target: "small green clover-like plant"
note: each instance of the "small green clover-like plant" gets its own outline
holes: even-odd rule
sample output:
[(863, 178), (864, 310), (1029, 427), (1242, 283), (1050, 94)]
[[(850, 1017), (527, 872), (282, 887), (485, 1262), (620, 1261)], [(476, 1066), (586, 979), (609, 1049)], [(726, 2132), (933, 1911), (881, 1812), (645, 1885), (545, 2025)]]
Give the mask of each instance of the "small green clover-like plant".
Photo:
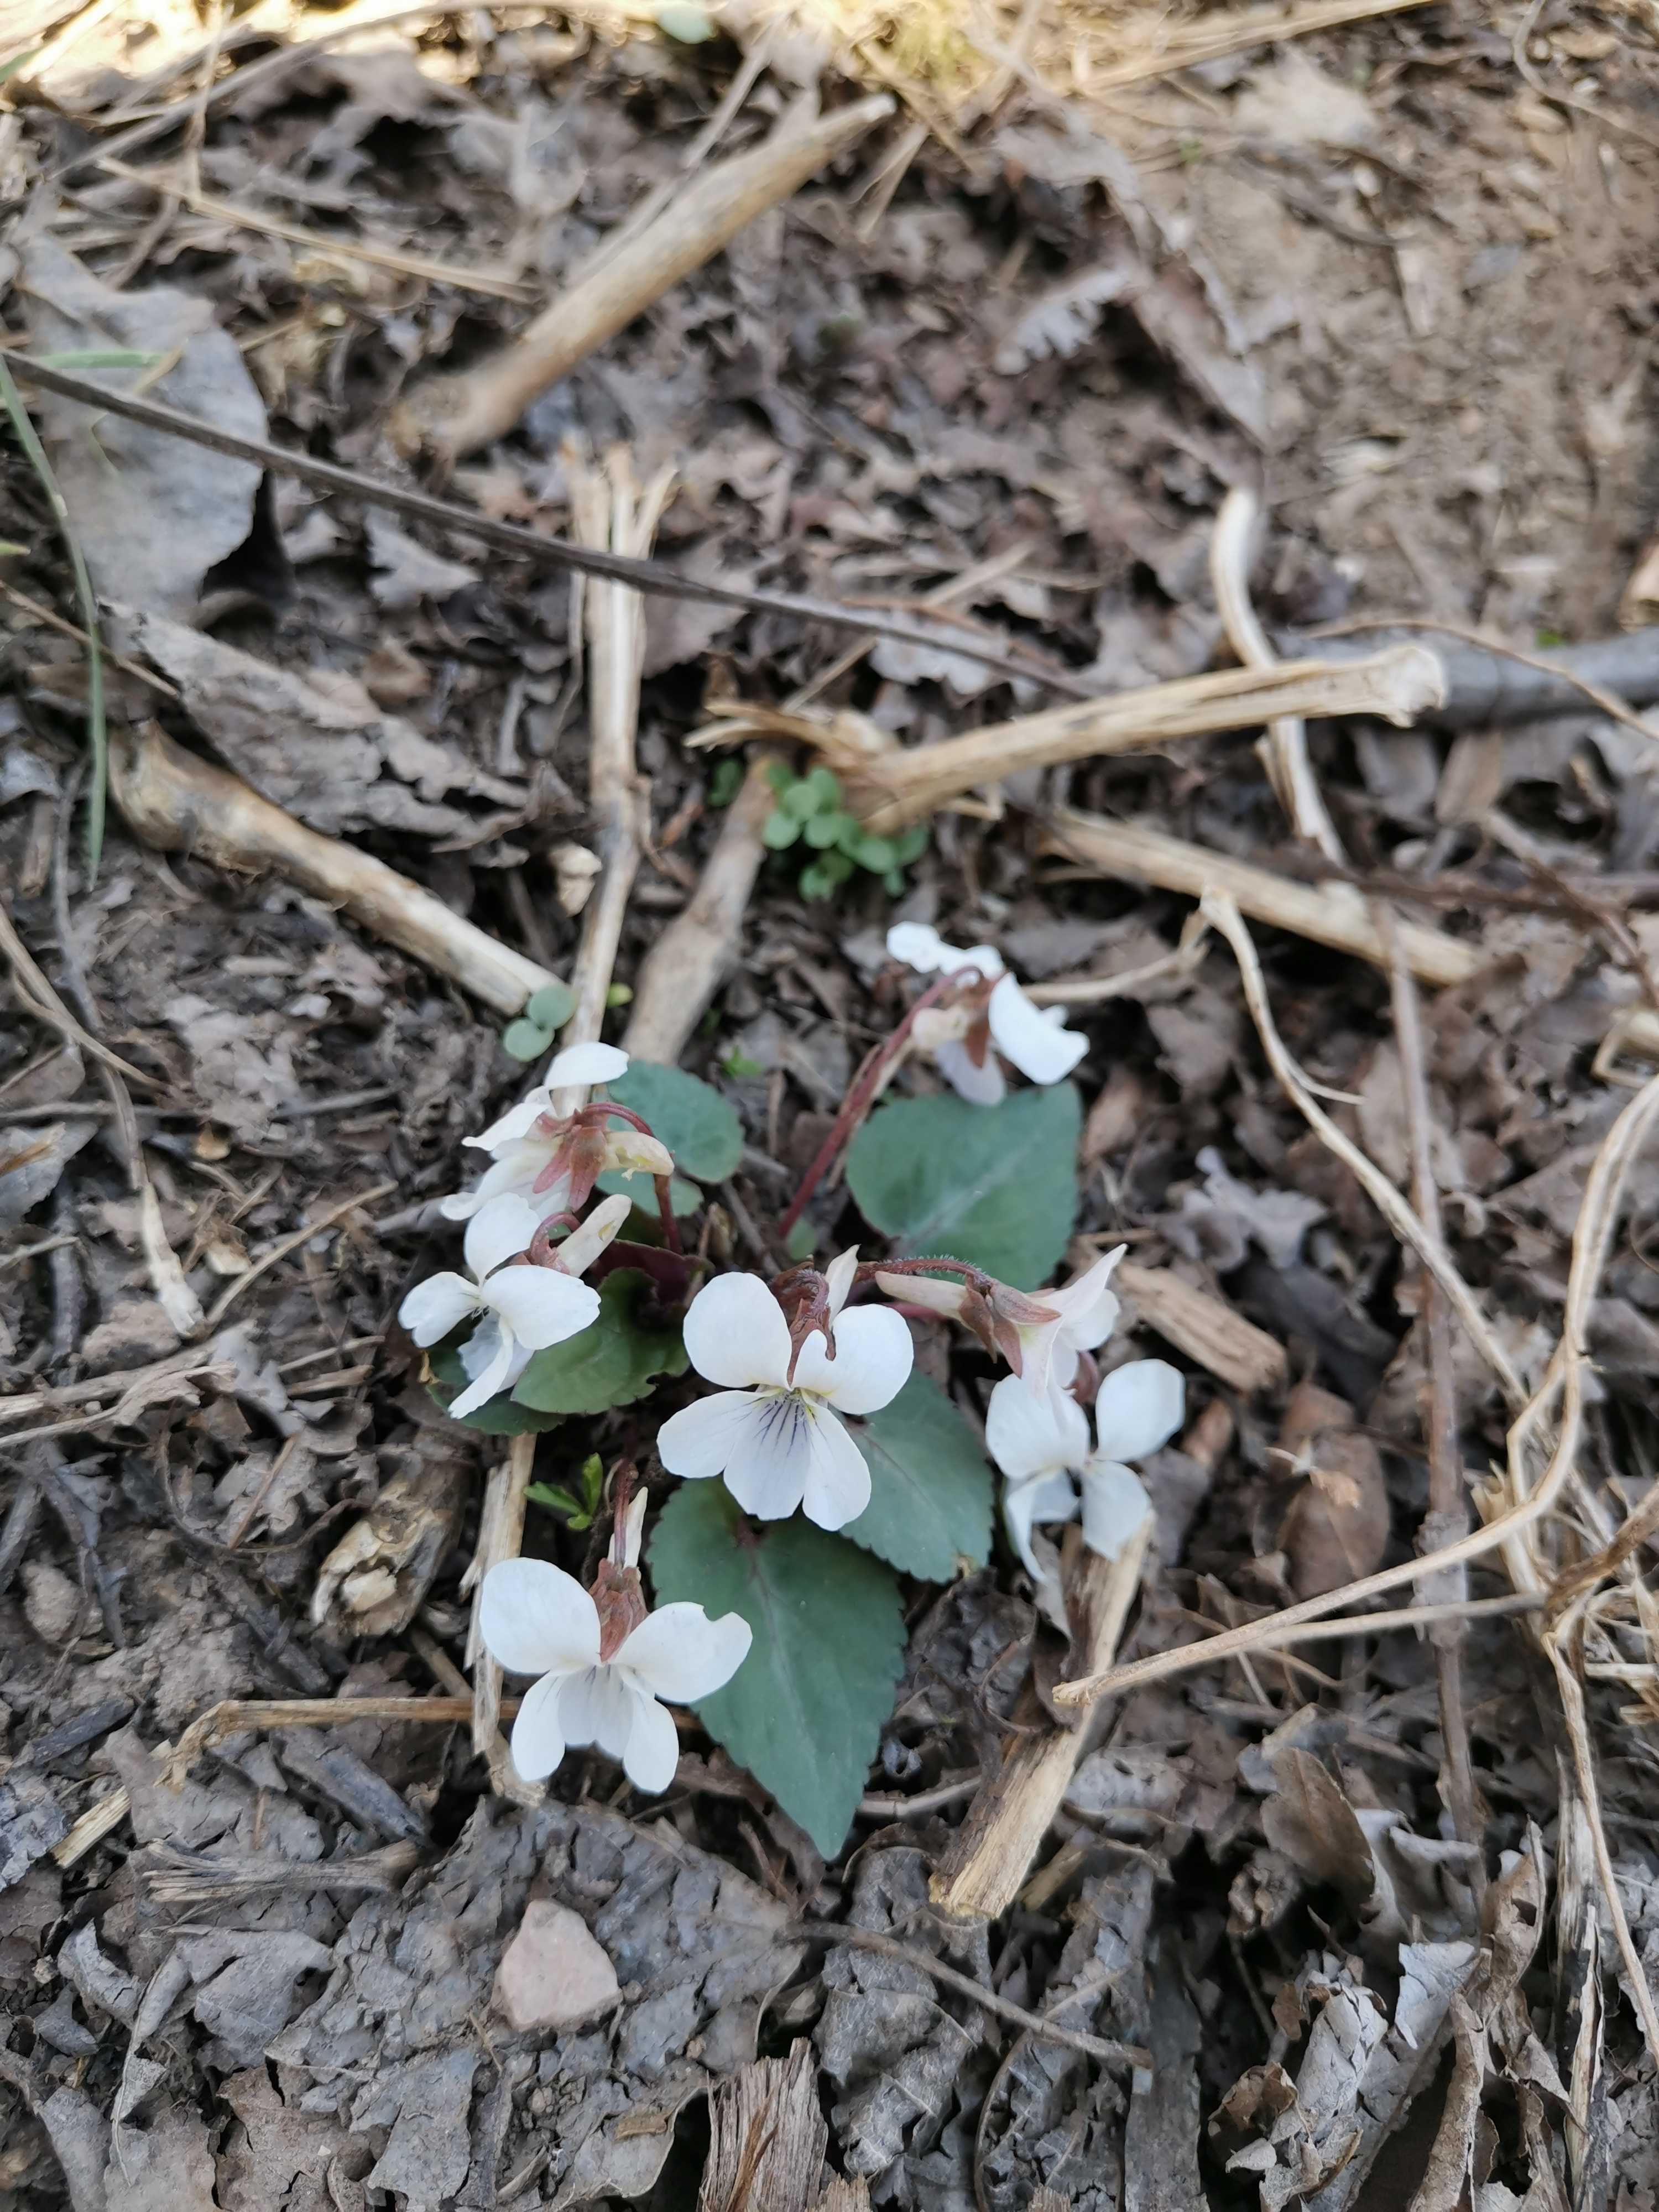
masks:
[(828, 767), (816, 766), (805, 776), (797, 776), (781, 763), (768, 770), (778, 803), (762, 829), (763, 843), (779, 853), (803, 843), (820, 856), (803, 868), (797, 884), (802, 896), (811, 902), (830, 897), (860, 867), (878, 876), (891, 896), (902, 895), (905, 870), (926, 848), (928, 833), (925, 824), (915, 825), (893, 837), (867, 830), (844, 805), (840, 781)]
[(592, 1527), (602, 1504), (604, 1477), (603, 1462), (598, 1454), (590, 1454), (580, 1469), (580, 1497), (560, 1485), (531, 1484), (525, 1492), (527, 1499), (562, 1516), (573, 1533), (581, 1533)]
[(543, 987), (530, 997), (521, 1014), (507, 1026), (501, 1039), (503, 1048), (515, 1059), (530, 1063), (550, 1051), (557, 1030), (568, 1021), (575, 1006), (574, 996), (567, 985), (556, 981)]

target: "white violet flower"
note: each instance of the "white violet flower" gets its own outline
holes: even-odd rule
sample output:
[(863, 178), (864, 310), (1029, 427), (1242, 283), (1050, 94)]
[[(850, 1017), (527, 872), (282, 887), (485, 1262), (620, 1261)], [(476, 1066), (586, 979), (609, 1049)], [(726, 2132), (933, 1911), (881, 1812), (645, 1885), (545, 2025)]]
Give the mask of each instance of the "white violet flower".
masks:
[(908, 1378), (914, 1354), (909, 1332), (902, 1316), (884, 1306), (842, 1310), (854, 1281), (858, 1254), (845, 1253), (825, 1271), (830, 1344), (822, 1328), (811, 1328), (797, 1349), (785, 1311), (760, 1277), (738, 1273), (714, 1279), (698, 1293), (686, 1314), (683, 1336), (690, 1363), (706, 1380), (726, 1387), (672, 1416), (658, 1433), (657, 1449), (665, 1468), (686, 1480), (721, 1476), (738, 1504), (760, 1519), (782, 1518), (800, 1506), (815, 1524), (833, 1531), (859, 1516), (869, 1504), (872, 1483), (863, 1455), (837, 1416), (869, 1414), (889, 1404)]
[(1018, 1371), (1028, 1387), (1038, 1392), (1066, 1388), (1075, 1376), (1081, 1353), (1095, 1352), (1109, 1338), (1120, 1314), (1120, 1301), (1109, 1286), (1112, 1275), (1128, 1247), (1120, 1244), (1064, 1286), (1033, 1293), (1036, 1301), (1055, 1316), (1040, 1322), (1012, 1323), (1023, 1358)]
[(1029, 1572), (1040, 1585), (1047, 1579), (1031, 1548), (1032, 1524), (1069, 1522), (1079, 1511), (1080, 1486), (1084, 1540), (1090, 1549), (1109, 1559), (1116, 1558), (1152, 1510), (1145, 1487), (1127, 1462), (1143, 1458), (1161, 1448), (1179, 1428), (1184, 1415), (1184, 1378), (1170, 1363), (1154, 1359), (1127, 1363), (1104, 1377), (1096, 1400), (1093, 1449), (1086, 1415), (1067, 1391), (1053, 1389), (1039, 1394), (1014, 1376), (1004, 1379), (992, 1392), (986, 1422), (987, 1448), (1007, 1481), (1003, 1509), (1009, 1535)]
[(890, 928), (886, 939), (887, 952), (921, 975), (950, 974), (962, 969), (976, 969), (985, 988), (975, 989), (957, 1006), (924, 1008), (915, 1019), (912, 1034), (918, 1048), (930, 1054), (957, 1093), (974, 1103), (1000, 1103), (1007, 1087), (996, 1055), (1000, 1054), (1036, 1084), (1052, 1085), (1069, 1074), (1089, 1049), (1086, 1036), (1066, 1029), (1061, 1008), (1041, 1009), (1030, 999), (994, 949), (985, 945), (961, 950), (946, 944), (929, 925), (902, 922)]
[[(614, 1081), (626, 1071), (629, 1058), (617, 1048), (595, 1042), (571, 1047), (553, 1057), (543, 1082), (481, 1133), (464, 1139), (466, 1146), (491, 1154), (492, 1164), (471, 1189), (445, 1197), (439, 1210), (449, 1219), (467, 1219), (494, 1197), (510, 1193), (540, 1206), (539, 1219), (585, 1200), (595, 1175), (611, 1165), (646, 1165), (647, 1162), (595, 1158), (586, 1188), (577, 1190), (580, 1164), (572, 1157), (570, 1118), (553, 1112), (554, 1094), (566, 1088)], [(664, 1147), (657, 1145), (649, 1160), (649, 1172), (667, 1173), (672, 1162)], [(607, 1146), (625, 1135), (635, 1148), (655, 1144), (629, 1131), (605, 1133)]]
[(590, 1326), (601, 1310), (599, 1293), (578, 1277), (616, 1234), (629, 1207), (626, 1199), (608, 1200), (565, 1243), (554, 1266), (509, 1264), (526, 1252), (543, 1217), (522, 1196), (508, 1194), (490, 1199), (469, 1221), (463, 1249), (471, 1279), (453, 1272), (440, 1273), (411, 1288), (399, 1309), (398, 1319), (417, 1346), (426, 1348), (441, 1340), (471, 1315), (480, 1323), (461, 1348), (460, 1358), (470, 1381), (447, 1409), (460, 1419), (518, 1381), (533, 1352), (560, 1343)]
[(720, 1689), (738, 1669), (751, 1646), (750, 1626), (735, 1612), (711, 1620), (702, 1605), (681, 1601), (647, 1611), (636, 1565), (644, 1497), (638, 1495), (622, 1528), (623, 1565), (605, 1561), (592, 1592), (549, 1562), (522, 1558), (499, 1562), (484, 1578), (480, 1600), (480, 1628), (485, 1647), (506, 1672), (538, 1677), (523, 1700), (510, 1737), (514, 1763), (526, 1780), (541, 1780), (557, 1769), (567, 1748), (594, 1745), (622, 1764), (629, 1781), (644, 1791), (660, 1792), (672, 1784), (678, 1759), (678, 1730), (665, 1703), (691, 1705)]

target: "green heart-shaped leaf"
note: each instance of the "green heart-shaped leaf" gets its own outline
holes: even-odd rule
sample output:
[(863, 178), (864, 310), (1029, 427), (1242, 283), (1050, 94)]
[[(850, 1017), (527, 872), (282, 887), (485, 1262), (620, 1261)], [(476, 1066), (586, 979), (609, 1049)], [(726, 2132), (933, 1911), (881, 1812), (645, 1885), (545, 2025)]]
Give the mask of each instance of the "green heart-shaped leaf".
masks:
[(648, 1278), (640, 1270), (623, 1267), (607, 1276), (600, 1287), (601, 1314), (589, 1328), (561, 1344), (534, 1354), (513, 1393), (514, 1403), (546, 1414), (593, 1414), (646, 1395), (658, 1376), (683, 1374), (688, 1361), (678, 1328), (653, 1325), (639, 1318), (640, 1302), (652, 1289)]
[(879, 1108), (858, 1133), (848, 1152), (847, 1182), (866, 1219), (907, 1255), (944, 1253), (968, 1261), (1018, 1289), (1034, 1290), (1048, 1279), (1063, 1253), (1074, 1225), (1078, 1200), (1075, 1161), (1081, 1118), (1079, 1094), (1070, 1083), (1013, 1091), (994, 1108), (945, 1095), (896, 1101)]
[(754, 1635), (750, 1652), (730, 1684), (696, 1706), (709, 1734), (762, 1783), (827, 1856), (834, 1856), (849, 1829), (892, 1702), (903, 1652), (903, 1624), (897, 1585), (890, 1570), (858, 1548), (799, 1518), (753, 1527), (717, 1480), (684, 1483), (659, 1516), (648, 1553), (657, 1601), (696, 1601), (713, 1617), (734, 1610), (748, 1621)]
[(990, 1468), (975, 1431), (939, 1384), (914, 1372), (892, 1402), (866, 1419), (848, 1423), (872, 1474), (872, 1498), (865, 1512), (840, 1533), (918, 1578), (936, 1582), (950, 1581), (965, 1565), (981, 1566), (989, 1554), (993, 1488)]
[[(743, 1142), (742, 1127), (732, 1104), (708, 1084), (675, 1066), (634, 1060), (624, 1074), (606, 1086), (609, 1095), (641, 1116), (673, 1155), (677, 1170), (702, 1182), (720, 1182), (732, 1175), (740, 1161)], [(622, 1186), (632, 1196), (641, 1186)]]

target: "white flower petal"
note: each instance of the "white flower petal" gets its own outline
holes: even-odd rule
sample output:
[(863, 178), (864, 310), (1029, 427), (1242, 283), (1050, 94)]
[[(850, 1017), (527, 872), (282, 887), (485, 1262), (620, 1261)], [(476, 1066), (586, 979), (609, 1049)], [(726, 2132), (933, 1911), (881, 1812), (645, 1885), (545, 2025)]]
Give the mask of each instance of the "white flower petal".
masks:
[(483, 1296), (498, 1312), (520, 1344), (538, 1351), (563, 1341), (592, 1325), (600, 1312), (599, 1293), (591, 1286), (556, 1269), (527, 1265), (501, 1268), (483, 1285)]
[(478, 1308), (477, 1286), (456, 1273), (447, 1271), (427, 1279), (411, 1288), (398, 1309), (398, 1321), (416, 1345), (424, 1348), (439, 1341)]
[(567, 1677), (550, 1674), (534, 1684), (526, 1695), (514, 1724), (510, 1742), (514, 1765), (526, 1781), (539, 1781), (550, 1776), (562, 1762), (566, 1746), (559, 1711), (559, 1695)]
[(551, 1109), (550, 1093), (544, 1085), (532, 1089), (524, 1098), (478, 1134), (462, 1140), (468, 1146), (494, 1152), (507, 1144), (526, 1139), (539, 1117)]
[(824, 1269), (830, 1312), (832, 1320), (840, 1314), (854, 1284), (859, 1261), (859, 1248), (854, 1246), (837, 1255)]
[(1080, 1467), (1089, 1455), (1088, 1423), (1081, 1409), (1067, 1393), (1033, 1391), (1022, 1379), (1010, 1376), (1000, 1382), (991, 1394), (986, 1420), (986, 1445), (1000, 1470), (1013, 1482), (1061, 1469)]
[(1128, 1467), (1113, 1462), (1094, 1460), (1082, 1472), (1082, 1510), (1085, 1541), (1090, 1549), (1109, 1559), (1115, 1559), (1152, 1514), (1151, 1501), (1141, 1481)]
[(947, 951), (937, 931), (927, 924), (900, 922), (890, 927), (884, 940), (889, 956), (903, 963), (919, 974), (931, 974), (938, 970)]
[(1116, 1322), (1120, 1310), (1119, 1300), (1109, 1286), (1114, 1272), (1127, 1250), (1127, 1245), (1120, 1245), (1097, 1260), (1087, 1270), (1058, 1291), (1042, 1293), (1043, 1302), (1059, 1306), (1062, 1316), (1061, 1334), (1073, 1348), (1093, 1351), (1107, 1340)]
[(735, 1390), (717, 1393), (692, 1403), (663, 1424), (657, 1435), (657, 1453), (667, 1472), (684, 1479), (707, 1479), (719, 1476), (743, 1447), (751, 1425), (759, 1423), (761, 1402), (751, 1391)]
[(513, 1364), (516, 1346), (508, 1333), (492, 1320), (482, 1326), (493, 1333), (494, 1349), (480, 1370), (477, 1355), (468, 1361), (466, 1345), (462, 1347), (463, 1364), (474, 1378), (451, 1402), (447, 1411), (457, 1420), (485, 1405), (513, 1380)]
[(874, 1278), (878, 1288), (890, 1298), (920, 1306), (953, 1318), (961, 1316), (966, 1300), (966, 1287), (961, 1279), (881, 1272)]
[(653, 1696), (680, 1704), (694, 1704), (725, 1686), (747, 1656), (752, 1638), (749, 1623), (734, 1612), (712, 1620), (700, 1604), (678, 1601), (658, 1608), (627, 1637), (611, 1662), (637, 1678), (638, 1685)]
[(684, 1346), (691, 1364), (705, 1379), (726, 1388), (761, 1384), (782, 1385), (787, 1381), (791, 1352), (788, 1325), (777, 1302), (761, 1277), (746, 1273), (718, 1276), (700, 1291), (689, 1309), (684, 1326)]
[(852, 1415), (867, 1414), (888, 1405), (907, 1382), (914, 1363), (914, 1343), (903, 1318), (887, 1306), (862, 1306), (844, 1311), (834, 1325), (836, 1354), (833, 1363), (825, 1357), (823, 1338), (816, 1334), (807, 1340), (797, 1364), (796, 1384), (824, 1395), (837, 1411)]
[(595, 1745), (617, 1761), (623, 1758), (633, 1724), (634, 1692), (610, 1664), (603, 1663), (563, 1679), (560, 1697), (560, 1720), (568, 1742), (574, 1747)]
[(574, 1045), (556, 1054), (545, 1071), (544, 1082), (549, 1091), (612, 1082), (627, 1071), (629, 1056), (619, 1048), (596, 1042)]
[(623, 1530), (623, 1562), (625, 1567), (637, 1567), (641, 1553), (642, 1529), (647, 1500), (646, 1491), (641, 1489), (635, 1492), (629, 1500)]
[(605, 1198), (556, 1249), (561, 1268), (572, 1277), (582, 1277), (613, 1241), (628, 1218), (633, 1201), (622, 1194)]
[(679, 1756), (678, 1735), (672, 1714), (653, 1697), (635, 1691), (631, 1701), (631, 1725), (622, 1761), (629, 1779), (638, 1790), (654, 1794), (666, 1790), (673, 1782)]
[(992, 1036), (999, 1051), (1031, 1080), (1044, 1085), (1055, 1083), (1069, 1073), (1088, 1051), (1088, 1036), (1058, 1025), (1031, 1001), (1012, 975), (1004, 975), (991, 994), (988, 1013)]
[(726, 1488), (741, 1507), (758, 1519), (787, 1518), (802, 1501), (813, 1468), (815, 1417), (801, 1397), (793, 1391), (757, 1393), (752, 1402), (753, 1412), (723, 1473)]
[(465, 1235), (464, 1251), (468, 1267), (480, 1280), (504, 1261), (526, 1251), (538, 1229), (542, 1217), (522, 1196), (513, 1192), (492, 1197), (473, 1217)]
[(500, 1358), (505, 1347), (509, 1360), (514, 1348), (510, 1338), (505, 1334), (499, 1316), (490, 1310), (483, 1313), (477, 1326), (459, 1347), (459, 1356), (462, 1369), (469, 1381), (477, 1381)]
[(813, 1418), (811, 1432), (811, 1456), (801, 1501), (806, 1518), (827, 1530), (837, 1530), (862, 1514), (870, 1502), (872, 1486), (868, 1466), (856, 1443), (834, 1413), (822, 1410)]
[(1113, 1370), (1101, 1383), (1096, 1401), (1095, 1416), (1099, 1453), (1114, 1460), (1134, 1461), (1160, 1449), (1181, 1426), (1184, 1413), (1184, 1377), (1168, 1362), (1153, 1359), (1129, 1363)]
[(1036, 1583), (1047, 1579), (1030, 1544), (1030, 1531), (1034, 1522), (1051, 1523), (1068, 1522), (1078, 1511), (1078, 1499), (1069, 1475), (1062, 1473), (1040, 1475), (1030, 1480), (1007, 1485), (1004, 1496), (1004, 1517), (1010, 1538), (1029, 1574)]
[(963, 1042), (952, 1040), (939, 1042), (934, 1048), (933, 1056), (941, 1073), (957, 1095), (972, 1103), (991, 1106), (1000, 1103), (1006, 1094), (1006, 1081), (994, 1054), (988, 1053), (982, 1064), (975, 1064)]
[(506, 1671), (518, 1674), (567, 1674), (598, 1663), (601, 1626), (592, 1597), (575, 1578), (547, 1561), (520, 1557), (499, 1562), (485, 1576), (479, 1598), (479, 1632), (488, 1651)]

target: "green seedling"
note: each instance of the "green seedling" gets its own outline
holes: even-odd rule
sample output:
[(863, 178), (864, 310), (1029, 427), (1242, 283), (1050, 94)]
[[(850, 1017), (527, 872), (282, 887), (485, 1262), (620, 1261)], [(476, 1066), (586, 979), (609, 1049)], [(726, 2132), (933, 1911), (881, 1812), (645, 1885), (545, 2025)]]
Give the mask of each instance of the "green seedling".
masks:
[(768, 771), (778, 803), (761, 830), (763, 844), (780, 853), (803, 843), (819, 856), (803, 868), (797, 884), (803, 897), (810, 901), (829, 898), (860, 867), (879, 877), (890, 896), (902, 896), (905, 870), (925, 849), (928, 833), (925, 825), (915, 825), (895, 836), (880, 836), (866, 830), (844, 805), (840, 780), (822, 764), (799, 777), (780, 763)]

